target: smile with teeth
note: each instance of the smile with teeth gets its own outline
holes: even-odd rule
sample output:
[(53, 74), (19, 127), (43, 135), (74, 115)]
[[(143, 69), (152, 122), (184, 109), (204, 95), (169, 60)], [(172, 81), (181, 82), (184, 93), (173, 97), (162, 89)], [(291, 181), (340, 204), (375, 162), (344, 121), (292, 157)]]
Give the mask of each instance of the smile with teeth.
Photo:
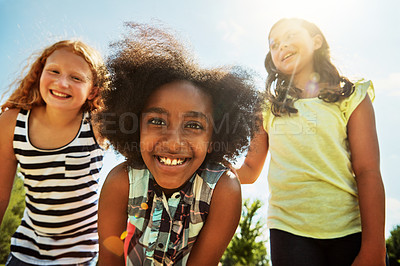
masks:
[(57, 91), (51, 90), (51, 93), (56, 96), (59, 97), (65, 98), (69, 98), (70, 96), (70, 95), (63, 93)]
[(295, 54), (296, 53), (290, 53), (286, 54), (283, 58), (283, 60), (285, 60), (291, 56)]
[(157, 156), (158, 161), (163, 164), (168, 166), (172, 166), (181, 165), (186, 161), (186, 159), (174, 158), (163, 157)]

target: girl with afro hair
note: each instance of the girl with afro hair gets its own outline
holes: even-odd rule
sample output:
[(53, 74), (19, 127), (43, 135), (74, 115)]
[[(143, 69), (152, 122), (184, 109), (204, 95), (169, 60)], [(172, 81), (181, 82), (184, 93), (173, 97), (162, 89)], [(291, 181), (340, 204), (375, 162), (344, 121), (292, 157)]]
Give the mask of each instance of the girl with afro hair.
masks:
[[(185, 47), (167, 30), (152, 26), (132, 23), (126, 23), (129, 32), (120, 40), (111, 45), (112, 53), (108, 60), (108, 65), (111, 75), (111, 90), (103, 93), (105, 108), (99, 115), (101, 133), (119, 153), (126, 157), (126, 162), (115, 167), (108, 175), (101, 193), (99, 205), (99, 219), (100, 265), (158, 265), (217, 265), (236, 229), (241, 215), (241, 191), (239, 181), (230, 166), (249, 145), (249, 141), (258, 124), (253, 112), (258, 112), (258, 95), (250, 74), (238, 67), (206, 69), (199, 66)], [(121, 239), (125, 238), (125, 254), (124, 257)]]

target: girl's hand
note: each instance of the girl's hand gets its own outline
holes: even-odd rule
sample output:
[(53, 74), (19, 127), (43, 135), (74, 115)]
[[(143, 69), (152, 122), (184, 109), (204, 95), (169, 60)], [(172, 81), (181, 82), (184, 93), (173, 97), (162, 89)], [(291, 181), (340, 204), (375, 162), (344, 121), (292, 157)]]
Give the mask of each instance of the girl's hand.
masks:
[(383, 253), (376, 250), (372, 250), (363, 249), (363, 247), (352, 264), (352, 266), (385, 266), (386, 264), (386, 254), (385, 252)]

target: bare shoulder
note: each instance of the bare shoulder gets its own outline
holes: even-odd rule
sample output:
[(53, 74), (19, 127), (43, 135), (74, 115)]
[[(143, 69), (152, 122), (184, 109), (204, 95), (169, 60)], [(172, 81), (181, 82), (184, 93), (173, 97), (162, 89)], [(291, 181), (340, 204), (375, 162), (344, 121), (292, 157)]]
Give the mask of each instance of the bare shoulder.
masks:
[(211, 207), (214, 209), (223, 208), (241, 208), (241, 187), (240, 182), (236, 174), (230, 171), (226, 171), (220, 178), (214, 190), (211, 203)]
[(123, 188), (128, 188), (129, 184), (128, 168), (127, 167), (126, 163), (121, 163), (113, 168), (109, 173), (107, 176), (105, 181), (103, 187), (112, 187), (112, 189), (120, 188), (125, 189)]
[(110, 208), (118, 208), (119, 205), (121, 208), (125, 208), (127, 203), (129, 195), (129, 178), (127, 168), (125, 163), (121, 163), (113, 168), (107, 176), (105, 181), (102, 187), (100, 195), (100, 208), (103, 205), (114, 206)]
[(220, 178), (216, 186), (215, 191), (214, 193), (223, 194), (241, 194), (241, 189), (240, 182), (238, 178), (234, 173), (230, 171), (226, 171)]
[(16, 125), (16, 120), (20, 109), (11, 109), (1, 113), (0, 118), (0, 146), (3, 148), (8, 148), (12, 147), (12, 142), (14, 134), (14, 130)]
[(10, 129), (10, 128), (14, 129), (16, 122), (17, 117), (20, 110), (21, 109), (10, 109), (0, 114), (0, 130), (4, 132), (4, 130)]
[(20, 111), (20, 109), (18, 108), (12, 108), (14, 109), (9, 109), (0, 114), (0, 117), (6, 116), (4, 117), (10, 116), (14, 117), (15, 119)]
[(19, 109), (11, 109), (4, 112), (0, 115), (0, 184), (1, 182), (0, 191), (0, 224), (3, 214), (8, 203), (18, 162), (14, 153), (13, 144), (14, 133), (14, 129), (16, 124), (16, 119), (19, 113)]
[(118, 214), (123, 213), (127, 206), (129, 195), (129, 179), (127, 169), (125, 163), (121, 163), (113, 168), (107, 176), (101, 190), (99, 204), (99, 215), (106, 213), (106, 214), (115, 212)]

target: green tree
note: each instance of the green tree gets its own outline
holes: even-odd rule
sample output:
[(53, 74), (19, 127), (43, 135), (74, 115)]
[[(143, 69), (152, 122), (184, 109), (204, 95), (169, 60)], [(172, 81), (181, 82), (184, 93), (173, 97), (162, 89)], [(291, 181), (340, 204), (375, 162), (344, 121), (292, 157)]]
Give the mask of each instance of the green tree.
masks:
[(15, 178), (10, 198), (8, 207), (3, 217), (3, 220), (0, 229), (0, 264), (4, 264), (7, 258), (10, 251), (10, 240), (12, 235), (15, 231), (19, 225), (21, 221), (25, 207), (25, 196), (24, 183), (22, 178), (17, 174)]
[(389, 256), (390, 264), (392, 266), (400, 265), (400, 225), (398, 225), (390, 232), (390, 236), (386, 241), (386, 245), (388, 256)]
[(267, 257), (267, 250), (265, 245), (267, 241), (262, 239), (265, 228), (265, 223), (259, 219), (255, 220), (257, 211), (262, 207), (261, 201), (257, 199), (252, 202), (248, 199), (246, 199), (243, 204), (242, 216), (240, 221), (238, 230), (235, 234), (223, 256), (221, 262), (225, 266), (248, 266), (269, 265)]

